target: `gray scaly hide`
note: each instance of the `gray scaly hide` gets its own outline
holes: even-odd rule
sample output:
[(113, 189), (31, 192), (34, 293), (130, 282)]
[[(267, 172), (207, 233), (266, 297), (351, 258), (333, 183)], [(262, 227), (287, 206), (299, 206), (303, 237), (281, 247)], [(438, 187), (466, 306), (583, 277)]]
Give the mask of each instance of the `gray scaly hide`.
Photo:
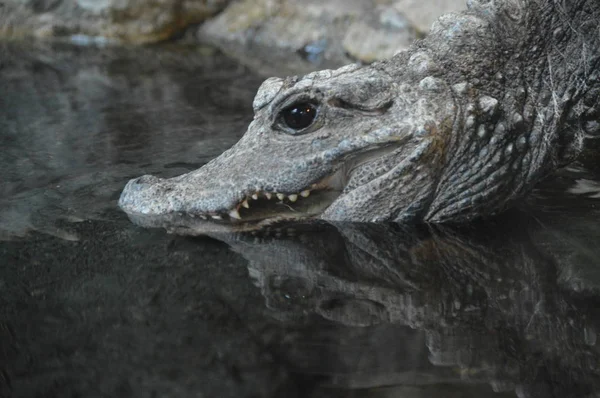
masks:
[[(573, 160), (581, 150), (585, 135), (597, 133), (600, 48), (600, 3), (596, 0), (551, 1), (547, 0), (500, 0), (496, 1), (470, 1), (466, 12), (442, 16), (434, 25), (429, 36), (393, 58), (364, 67), (350, 65), (340, 69), (315, 72), (300, 78), (268, 79), (259, 90), (254, 102), (255, 118), (239, 143), (200, 169), (169, 180), (146, 176), (128, 182), (119, 204), (130, 215), (158, 216), (190, 215), (198, 218), (197, 230), (252, 217), (253, 198), (278, 199), (283, 206), (272, 206), (271, 213), (253, 219), (299, 218), (309, 216), (332, 220), (374, 221), (463, 221), (500, 212), (530, 191), (534, 184), (553, 170)], [(317, 115), (312, 124), (299, 132), (282, 122), (282, 111), (307, 102), (317, 106)]]

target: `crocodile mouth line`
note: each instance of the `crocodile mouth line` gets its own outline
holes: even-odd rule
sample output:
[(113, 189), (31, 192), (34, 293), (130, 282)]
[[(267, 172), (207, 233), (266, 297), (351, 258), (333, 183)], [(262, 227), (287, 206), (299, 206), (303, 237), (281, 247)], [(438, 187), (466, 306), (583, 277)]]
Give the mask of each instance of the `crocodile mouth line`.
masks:
[(310, 217), (321, 213), (335, 201), (341, 194), (345, 184), (344, 171), (339, 170), (334, 173), (316, 182), (297, 192), (285, 193), (275, 191), (259, 190), (248, 193), (238, 203), (228, 210), (213, 213), (189, 214), (193, 218), (199, 218), (206, 221), (221, 223), (232, 223), (253, 222), (267, 220), (296, 219)]

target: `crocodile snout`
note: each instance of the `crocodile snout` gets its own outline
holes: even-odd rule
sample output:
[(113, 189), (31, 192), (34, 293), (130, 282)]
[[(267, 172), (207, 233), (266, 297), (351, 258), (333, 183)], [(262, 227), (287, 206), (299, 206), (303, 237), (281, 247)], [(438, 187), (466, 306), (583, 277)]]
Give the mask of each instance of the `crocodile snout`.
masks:
[(146, 175), (130, 180), (126, 185), (121, 195), (118, 203), (121, 208), (129, 213), (152, 214), (164, 214), (174, 211), (172, 200), (165, 200), (172, 188), (167, 180), (150, 175)]
[(179, 177), (167, 179), (146, 175), (130, 180), (125, 186), (118, 203), (125, 212), (131, 215), (146, 215), (159, 216), (179, 213), (188, 215), (192, 217), (209, 218), (220, 220), (232, 210), (242, 194), (235, 189), (231, 190), (226, 181), (210, 179), (205, 174), (205, 168)]

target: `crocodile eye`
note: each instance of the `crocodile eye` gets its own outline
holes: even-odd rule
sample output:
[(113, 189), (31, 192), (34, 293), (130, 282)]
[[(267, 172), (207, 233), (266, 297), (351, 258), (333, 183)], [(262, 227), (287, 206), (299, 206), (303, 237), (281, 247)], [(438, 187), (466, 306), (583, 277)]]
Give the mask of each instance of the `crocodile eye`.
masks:
[(281, 116), (286, 126), (294, 130), (301, 130), (310, 126), (313, 122), (317, 114), (317, 106), (311, 103), (307, 102), (305, 103), (298, 103), (286, 108), (281, 111)]

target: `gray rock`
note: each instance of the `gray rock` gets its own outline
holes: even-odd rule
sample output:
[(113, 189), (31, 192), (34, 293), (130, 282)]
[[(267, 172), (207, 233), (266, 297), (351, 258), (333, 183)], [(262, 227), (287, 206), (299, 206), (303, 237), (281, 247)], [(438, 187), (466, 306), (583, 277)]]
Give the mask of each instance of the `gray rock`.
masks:
[(0, 38), (11, 39), (27, 37), (48, 38), (69, 36), (79, 43), (115, 41), (116, 42), (141, 44), (169, 39), (183, 30), (189, 25), (198, 23), (220, 11), (226, 4), (228, 0), (184, 0), (180, 1), (162, 0), (6, 0), (0, 8)]
[(394, 9), (404, 14), (411, 22), (417, 30), (424, 33), (428, 32), (431, 26), (439, 16), (447, 13), (461, 10), (465, 8), (466, 0), (395, 0), (391, 6)]
[(412, 2), (400, 1), (354, 0), (336, 0), (326, 1), (308, 0), (300, 3), (289, 0), (243, 0), (231, 3), (219, 16), (203, 24), (199, 31), (199, 37), (221, 47), (244, 63), (266, 75), (278, 75), (304, 73), (318, 68), (335, 67), (352, 62), (369, 62), (390, 57), (397, 52), (407, 48), (415, 39), (423, 35), (436, 17), (445, 11), (464, 9), (464, 0), (426, 1), (417, 8)]

